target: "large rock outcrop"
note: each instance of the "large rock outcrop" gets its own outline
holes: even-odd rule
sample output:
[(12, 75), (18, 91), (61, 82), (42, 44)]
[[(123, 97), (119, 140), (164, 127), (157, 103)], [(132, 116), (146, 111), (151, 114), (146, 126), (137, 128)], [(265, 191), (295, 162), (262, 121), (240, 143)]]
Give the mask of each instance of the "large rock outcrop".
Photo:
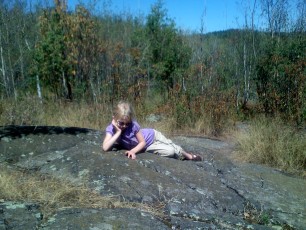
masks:
[[(200, 154), (204, 160), (200, 162), (184, 161), (170, 159), (147, 153), (138, 154), (136, 160), (130, 160), (125, 156), (123, 151), (102, 152), (100, 147), (104, 133), (94, 130), (75, 128), (53, 127), (11, 126), (0, 127), (0, 164), (8, 164), (12, 167), (34, 170), (39, 173), (51, 175), (56, 178), (62, 178), (67, 179), (76, 184), (86, 183), (101, 195), (115, 195), (126, 201), (150, 204), (161, 202), (165, 204), (164, 212), (166, 217), (162, 219), (142, 210), (123, 208), (92, 209), (78, 208), (59, 210), (47, 221), (42, 221), (39, 205), (8, 201), (0, 199), (0, 229), (134, 229), (267, 229), (284, 227), (295, 229), (305, 229), (306, 225), (306, 185), (305, 180), (287, 175), (275, 169), (259, 165), (235, 162), (230, 156), (234, 145), (228, 142), (201, 138), (179, 136), (172, 138), (174, 142), (182, 146), (187, 150)], [(256, 216), (256, 222), (251, 221), (251, 215)]]

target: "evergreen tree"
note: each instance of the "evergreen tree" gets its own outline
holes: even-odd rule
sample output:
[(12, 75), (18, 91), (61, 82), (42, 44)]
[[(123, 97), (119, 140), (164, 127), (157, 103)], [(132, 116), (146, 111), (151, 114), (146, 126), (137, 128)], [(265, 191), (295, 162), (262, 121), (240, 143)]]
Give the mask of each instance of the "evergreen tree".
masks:
[(173, 89), (175, 82), (175, 74), (180, 72), (180, 70), (188, 69), (191, 51), (183, 42), (182, 37), (178, 33), (175, 24), (172, 20), (167, 17), (167, 11), (163, 7), (162, 1), (158, 1), (157, 3), (152, 6), (151, 11), (147, 18), (146, 27), (146, 36), (149, 42), (149, 47), (150, 51), (149, 56), (150, 64), (152, 67), (152, 74), (154, 78), (161, 81), (166, 86), (167, 90)]
[(44, 86), (48, 88), (58, 97), (64, 97), (68, 99), (72, 99), (71, 83), (68, 74), (68, 70), (70, 65), (69, 60), (67, 57), (67, 48), (65, 44), (66, 29), (65, 22), (67, 16), (65, 11), (60, 4), (50, 11), (46, 10), (43, 13), (40, 18), (40, 31), (41, 39), (37, 46), (35, 51), (34, 62), (36, 73), (42, 81)]

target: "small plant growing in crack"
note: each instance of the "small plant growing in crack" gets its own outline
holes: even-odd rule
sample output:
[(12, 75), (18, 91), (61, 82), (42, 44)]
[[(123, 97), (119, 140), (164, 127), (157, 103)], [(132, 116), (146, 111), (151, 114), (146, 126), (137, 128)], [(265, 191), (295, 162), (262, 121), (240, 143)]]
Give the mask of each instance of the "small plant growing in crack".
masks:
[(268, 212), (263, 210), (262, 207), (258, 210), (255, 205), (248, 201), (246, 204), (245, 203), (243, 215), (244, 215), (244, 219), (250, 223), (255, 224), (267, 225), (270, 224), (271, 216)]

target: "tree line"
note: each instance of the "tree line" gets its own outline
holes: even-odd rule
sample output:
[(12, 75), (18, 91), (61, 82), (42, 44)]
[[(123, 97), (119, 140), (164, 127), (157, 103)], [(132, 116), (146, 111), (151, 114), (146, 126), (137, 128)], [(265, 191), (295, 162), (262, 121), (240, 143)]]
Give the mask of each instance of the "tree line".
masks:
[[(205, 23), (204, 19), (200, 31), (188, 32), (182, 31), (168, 15), (161, 0), (152, 5), (150, 13), (145, 16), (126, 13), (116, 14), (107, 10), (107, 4), (102, 13), (98, 14), (83, 5), (78, 5), (74, 11), (68, 11), (66, 1), (55, 0), (53, 7), (44, 7), (38, 4), (31, 10), (23, 0), (0, 1), (0, 99), (13, 98), (17, 100), (26, 94), (35, 95), (43, 101), (51, 98), (56, 99), (76, 100), (83, 99), (97, 103), (106, 103), (122, 98), (127, 98), (138, 102), (158, 95), (163, 98), (164, 102), (172, 105), (178, 121), (182, 118), (198, 116), (202, 110), (210, 108), (215, 119), (232, 108), (238, 113), (249, 108), (253, 102), (261, 112), (270, 115), (280, 114), (286, 119), (295, 121), (299, 124), (304, 123), (306, 115), (305, 96), (305, 46), (306, 42), (305, 29), (305, 0), (297, 0), (295, 5), (289, 0), (255, 0), (253, 5), (245, 5), (245, 24), (239, 29), (209, 33), (205, 33)], [(259, 28), (255, 23), (256, 11), (266, 24), (265, 28)]]

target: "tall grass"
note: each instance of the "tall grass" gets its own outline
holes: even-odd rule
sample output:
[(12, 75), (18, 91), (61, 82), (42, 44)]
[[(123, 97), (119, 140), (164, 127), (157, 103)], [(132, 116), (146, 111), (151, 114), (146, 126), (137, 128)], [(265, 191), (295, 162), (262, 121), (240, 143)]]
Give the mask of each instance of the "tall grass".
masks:
[[(227, 106), (219, 101), (207, 103), (200, 100), (190, 103), (183, 95), (180, 101), (178, 97), (175, 102), (170, 100), (166, 101), (159, 97), (155, 97), (154, 100), (146, 99), (142, 102), (137, 102), (133, 103), (136, 111), (136, 118), (142, 127), (149, 127), (154, 128), (168, 135), (175, 134), (198, 135), (221, 135), (223, 131), (227, 129), (230, 123), (228, 121), (230, 120)], [(103, 130), (110, 122), (112, 118), (112, 105), (104, 103), (89, 103), (85, 101), (75, 101), (71, 102), (60, 100), (46, 100), (42, 103), (37, 98), (30, 96), (26, 96), (18, 100), (10, 100), (0, 101), (0, 125), (39, 125), (62, 126), (68, 126), (88, 128)], [(146, 119), (151, 114), (160, 115), (162, 119), (156, 122), (151, 122)]]
[(264, 164), (270, 166), (289, 172), (295, 173), (299, 172), (306, 176), (306, 150), (305, 131), (304, 133), (295, 129), (276, 118), (273, 119), (264, 117), (259, 117), (251, 122), (250, 126), (246, 131), (238, 133), (236, 136), (236, 140), (238, 144), (237, 154), (243, 159), (249, 162)]
[(13, 100), (0, 101), (0, 125), (39, 125), (62, 126), (68, 126), (89, 128), (96, 129), (104, 129), (106, 125), (111, 119), (111, 110), (109, 105), (94, 103), (88, 103), (83, 101), (75, 102), (71, 102), (59, 100), (55, 101), (46, 101), (42, 102), (36, 98), (32, 97), (26, 97), (17, 101)]

